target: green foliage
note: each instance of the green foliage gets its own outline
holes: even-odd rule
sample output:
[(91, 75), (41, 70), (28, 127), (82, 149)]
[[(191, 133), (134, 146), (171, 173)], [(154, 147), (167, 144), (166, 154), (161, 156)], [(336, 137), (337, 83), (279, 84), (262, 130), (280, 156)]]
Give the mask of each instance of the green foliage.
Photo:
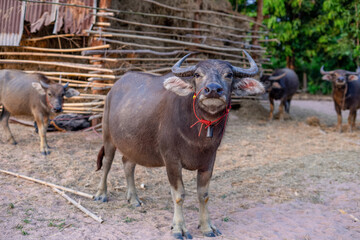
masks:
[(229, 222), (230, 218), (229, 220), (229, 217), (224, 217), (222, 220), (225, 222)]
[(124, 220), (125, 223), (129, 223), (137, 220), (135, 219), (130, 217), (126, 217)]
[[(311, 93), (319, 93), (328, 94), (331, 90), (331, 85), (321, 80), (319, 70), (323, 64), (326, 70), (341, 69), (355, 71), (357, 65), (359, 65), (360, 51), (359, 41), (360, 35), (359, 23), (360, 19), (360, 2), (357, 0), (320, 0), (316, 1), (312, 0), (263, 0), (263, 11), (264, 19), (263, 24), (269, 28), (270, 33), (266, 38), (278, 39), (280, 43), (272, 42), (267, 45), (268, 52), (271, 56), (271, 68), (277, 68), (284, 67), (291, 64), (295, 66), (295, 70), (301, 78), (303, 71), (308, 75), (308, 88)], [(230, 0), (234, 6), (236, 1), (238, 2), (240, 12), (249, 16), (256, 16), (256, 10), (257, 4), (255, 0)]]

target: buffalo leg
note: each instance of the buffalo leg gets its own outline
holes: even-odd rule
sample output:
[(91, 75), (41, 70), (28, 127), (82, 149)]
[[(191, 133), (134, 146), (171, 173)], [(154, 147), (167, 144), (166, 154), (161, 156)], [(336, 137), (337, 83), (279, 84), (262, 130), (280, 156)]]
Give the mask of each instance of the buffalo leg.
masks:
[(177, 239), (183, 239), (183, 235), (188, 239), (192, 239), (191, 235), (188, 231), (185, 225), (185, 222), (183, 214), (183, 205), (185, 198), (185, 191), (182, 179), (182, 170), (181, 166), (177, 166), (176, 164), (170, 164), (166, 166), (167, 173), (171, 187), (171, 193), (174, 206), (174, 215), (173, 219), (172, 230), (173, 236)]
[(35, 120), (38, 126), (38, 130), (40, 139), (40, 151), (43, 155), (47, 155), (51, 153), (50, 152), (48, 148), (46, 136), (47, 129), (48, 119), (47, 117), (39, 117), (41, 116), (37, 117), (36, 116)]
[(95, 196), (95, 200), (98, 201), (106, 202), (108, 201), (107, 190), (107, 180), (108, 174), (111, 168), (111, 167), (114, 157), (116, 151), (116, 147), (112, 145), (112, 144), (108, 142), (106, 144), (104, 141), (104, 147), (105, 161), (103, 165), (103, 175), (100, 181), (98, 188), (98, 190)]
[(8, 136), (7, 141), (7, 142), (11, 142), (9, 143), (16, 145), (17, 143), (14, 138), (10, 130), (9, 126), (9, 122), (10, 114), (3, 106), (3, 108), (2, 112), (0, 116), (0, 121), (4, 129), (6, 135)]
[(199, 226), (204, 235), (208, 237), (214, 237), (220, 235), (221, 235), (220, 231), (211, 223), (209, 215), (208, 207), (209, 195), (208, 193), (209, 185), (212, 173), (212, 169), (204, 171), (198, 170), (197, 179), (197, 192), (200, 205), (200, 218), (199, 222), (200, 222)]
[(351, 132), (355, 130), (356, 128), (356, 123), (355, 125), (356, 120), (356, 116), (357, 114), (356, 109), (351, 109), (349, 114), (348, 119), (349, 131)]
[(282, 99), (279, 106), (279, 119), (280, 121), (284, 121), (284, 106), (286, 110), (286, 100), (284, 99)]
[(273, 98), (269, 98), (270, 103), (270, 107), (269, 120), (272, 121), (273, 119), (274, 105), (274, 99)]
[(136, 190), (135, 186), (134, 175), (136, 164), (130, 161), (124, 156), (123, 155), (122, 162), (123, 160), (124, 170), (125, 174), (127, 183), (127, 199), (129, 203), (134, 205), (137, 206), (141, 206), (142, 202), (139, 199)]
[(338, 132), (341, 132), (342, 130), (341, 126), (342, 124), (342, 120), (341, 107), (337, 104), (335, 102), (335, 108), (337, 115), (337, 124), (336, 128)]
[(289, 99), (285, 101), (285, 112), (289, 114), (290, 110), (290, 107), (291, 99)]

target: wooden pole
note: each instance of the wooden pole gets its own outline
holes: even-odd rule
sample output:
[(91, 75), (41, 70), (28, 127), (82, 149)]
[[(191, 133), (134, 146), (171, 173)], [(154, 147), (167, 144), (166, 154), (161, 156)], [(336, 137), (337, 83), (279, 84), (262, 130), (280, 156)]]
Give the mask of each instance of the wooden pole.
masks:
[[(97, 21), (99, 23), (104, 23), (110, 25), (110, 24), (107, 17), (106, 19), (106, 14), (103, 13), (107, 12), (103, 10), (99, 10), (99, 15), (96, 17), (98, 18)], [(111, 0), (99, 0), (99, 8), (102, 9), (107, 9), (111, 7)], [(91, 41), (91, 46), (95, 47), (103, 44), (101, 40), (100, 40), (94, 36), (93, 35), (90, 41)], [(99, 90), (95, 88), (92, 88), (92, 93), (95, 94), (104, 94), (104, 92), (103, 90)], [(91, 122), (93, 127), (94, 126), (100, 122), (99, 119), (93, 119)], [(102, 62), (93, 62), (94, 65), (102, 65)], [(92, 57), (96, 57), (98, 58), (103, 57), (100, 53), (99, 55), (95, 55)], [(95, 79), (94, 83), (101, 83), (101, 81), (96, 81)]]
[(28, 46), (24, 46), (20, 47), (22, 49), (38, 51), (47, 52), (80, 52), (88, 50), (94, 50), (101, 49), (110, 48), (110, 45), (108, 44), (104, 45), (99, 45), (91, 47), (82, 48), (64, 49), (58, 49), (44, 48), (32, 47)]
[(92, 195), (78, 191), (65, 187), (50, 183), (40, 180), (34, 178), (8, 171), (0, 169), (0, 172), (10, 175), (25, 179), (38, 183), (48, 186), (52, 187), (53, 188), (57, 188), (65, 191), (70, 192), (77, 195), (92, 199), (94, 199), (94, 195)]
[(64, 198), (70, 202), (71, 203), (78, 208), (87, 215), (89, 216), (100, 223), (104, 222), (104, 220), (100, 217), (96, 216), (95, 214), (91, 212), (81, 205), (67, 195), (63, 192), (57, 189), (58, 188), (53, 188), (53, 192), (54, 191), (59, 194)]

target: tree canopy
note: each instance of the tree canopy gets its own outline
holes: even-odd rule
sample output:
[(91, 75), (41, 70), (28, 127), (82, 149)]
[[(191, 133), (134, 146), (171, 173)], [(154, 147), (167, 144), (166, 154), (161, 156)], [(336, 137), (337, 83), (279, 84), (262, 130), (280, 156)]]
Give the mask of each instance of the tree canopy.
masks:
[(278, 39), (280, 43), (273, 42), (268, 44), (268, 53), (272, 56), (270, 67), (274, 68), (285, 67), (293, 68), (301, 77), (304, 72), (308, 75), (308, 91), (311, 93), (327, 93), (331, 90), (328, 84), (321, 81), (319, 70), (323, 64), (326, 70), (330, 70), (339, 68), (347, 70), (354, 71), (360, 64), (359, 60), (360, 54), (359, 38), (360, 4), (359, 0), (290, 0), (286, 1), (282, 0), (230, 0), (235, 8), (240, 12), (251, 17), (256, 17), (257, 13), (257, 1), (263, 1), (263, 24), (267, 26), (270, 31), (269, 38), (274, 38)]

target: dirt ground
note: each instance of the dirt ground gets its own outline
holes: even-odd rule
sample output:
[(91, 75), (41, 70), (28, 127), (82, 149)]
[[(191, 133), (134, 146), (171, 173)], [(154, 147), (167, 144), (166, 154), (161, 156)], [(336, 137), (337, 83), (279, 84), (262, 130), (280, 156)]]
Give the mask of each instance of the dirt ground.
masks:
[[(349, 133), (345, 125), (343, 134), (335, 131), (336, 116), (332, 104), (327, 103), (294, 101), (291, 111), (291, 118), (283, 122), (276, 120), (268, 123), (268, 102), (244, 101), (240, 109), (231, 112), (223, 142), (219, 149), (213, 176), (210, 187), (210, 210), (213, 223), (219, 228), (223, 235), (214, 239), (226, 239), (337, 240), (349, 240), (360, 239), (360, 208), (360, 135), (359, 122), (357, 131)], [(172, 221), (173, 209), (165, 168), (149, 169), (139, 166), (136, 170), (136, 183), (140, 198), (146, 205), (136, 208), (128, 205), (125, 196), (125, 180), (119, 153), (117, 153), (108, 181), (109, 203), (100, 203), (76, 195), (68, 194), (90, 210), (103, 218), (105, 222), (101, 224), (86, 216), (49, 187), (0, 173), (0, 239), (171, 239), (170, 226)], [(101, 146), (101, 137), (92, 132), (47, 133), (50, 146), (54, 147), (50, 156), (44, 157), (38, 151), (40, 141), (32, 128), (16, 124), (11, 124), (12, 131), (18, 142), (17, 147), (3, 143), (2, 129), (0, 136), (0, 168), (85, 192), (95, 194), (103, 171), (95, 172), (97, 152)], [(198, 228), (198, 203), (196, 193), (196, 172), (184, 171), (184, 181), (187, 192), (184, 211), (187, 227), (195, 239), (204, 239)], [(320, 125), (307, 125), (308, 117), (315, 117), (320, 120)], [(320, 104), (320, 108), (315, 108), (315, 104)]]

